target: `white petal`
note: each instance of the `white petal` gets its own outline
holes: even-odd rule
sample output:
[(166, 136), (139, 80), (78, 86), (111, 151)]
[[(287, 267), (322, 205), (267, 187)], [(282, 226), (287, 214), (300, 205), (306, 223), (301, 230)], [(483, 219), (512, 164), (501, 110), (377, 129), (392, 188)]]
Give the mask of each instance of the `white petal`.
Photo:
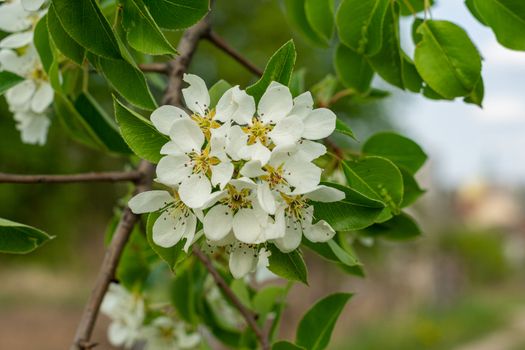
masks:
[(22, 4), (25, 10), (34, 12), (40, 9), (46, 0), (22, 0)]
[(267, 213), (271, 215), (275, 214), (276, 210), (276, 202), (273, 194), (270, 188), (268, 183), (263, 181), (258, 184), (257, 189), (257, 198), (262, 209)]
[(213, 241), (217, 241), (221, 240), (226, 237), (232, 228), (233, 213), (229, 207), (225, 205), (219, 204), (210, 209), (204, 218), (203, 225), (204, 233), (207, 239)]
[(171, 139), (183, 152), (188, 153), (194, 151), (200, 151), (205, 139), (203, 134), (200, 128), (196, 122), (189, 118), (183, 118), (177, 120), (173, 122), (171, 129), (169, 133)]
[(278, 249), (284, 253), (288, 253), (298, 248), (301, 242), (302, 236), (302, 229), (299, 223), (290, 218), (286, 218), (286, 226), (285, 235), (281, 238), (275, 240), (274, 242)]
[(176, 143), (172, 141), (169, 141), (163, 145), (160, 151), (161, 156), (162, 155), (174, 155), (172, 156), (181, 155), (185, 155), (185, 154)]
[(224, 94), (220, 99), (216, 107), (216, 112), (215, 119), (224, 122), (232, 120), (241, 125), (248, 124), (251, 120), (255, 113), (255, 102), (253, 97), (248, 95), (244, 90), (240, 90), (238, 86), (235, 86), (224, 93)]
[(301, 120), (301, 118), (295, 115), (291, 115), (279, 121), (268, 135), (277, 146), (284, 145), (291, 145), (298, 141), (303, 133), (304, 129), (303, 123)]
[(225, 190), (220, 190), (222, 191), (217, 191), (212, 193), (208, 199), (199, 210), (193, 210), (198, 213), (200, 211), (207, 209), (211, 207), (219, 201), (227, 196), (228, 192)]
[(22, 124), (19, 122), (16, 127), (21, 132), (21, 136), (22, 142), (29, 144), (37, 144), (41, 145), (45, 144), (47, 136), (47, 132), (50, 125), (50, 121), (45, 114), (36, 114), (28, 111), (26, 112), (19, 112), (15, 113), (14, 118), (18, 121), (23, 120)]
[(305, 197), (314, 201), (323, 202), (333, 202), (340, 201), (345, 199), (345, 193), (335, 188), (323, 185), (319, 185), (315, 190), (305, 194)]
[(240, 174), (249, 178), (254, 178), (265, 175), (267, 173), (262, 169), (261, 162), (258, 160), (252, 160), (247, 162), (246, 162), (240, 171)]
[(290, 110), (290, 115), (296, 115), (300, 117), (300, 118), (304, 118), (312, 111), (314, 102), (311, 93), (307, 91), (296, 97), (293, 101), (294, 105), (291, 111)]
[(264, 227), (263, 238), (264, 241), (273, 240), (278, 239), (284, 237), (286, 230), (285, 217), (283, 207), (276, 212), (274, 220), (269, 220), (270, 222)]
[(303, 121), (304, 123), (304, 130), (303, 137), (307, 139), (314, 140), (325, 138), (332, 134), (335, 129), (336, 123), (336, 116), (331, 110), (324, 108), (314, 109)]
[(168, 136), (174, 122), (179, 119), (184, 118), (189, 118), (186, 112), (180, 108), (170, 105), (164, 105), (154, 110), (150, 117), (153, 124), (157, 129), (160, 132)]
[(187, 253), (189, 249), (189, 248), (194, 242), (195, 234), (196, 232), (197, 220), (196, 216), (190, 213), (186, 220), (186, 224), (185, 226), (186, 228), (184, 233), (183, 236), (186, 240), (183, 250)]
[(295, 187), (293, 191), (294, 194), (300, 194), (309, 192), (316, 188), (320, 181), (322, 169), (312, 163), (298, 160), (292, 160), (284, 164), (284, 171), (283, 175), (290, 186)]
[(257, 186), (255, 182), (250, 179), (246, 177), (242, 177), (238, 179), (233, 179), (229, 182), (238, 190), (247, 189), (255, 190)]
[(192, 168), (190, 162), (190, 158), (185, 155), (175, 155), (177, 156), (167, 155), (169, 156), (162, 157), (159, 162), (156, 169), (157, 178), (157, 182), (159, 182), (169, 186), (175, 186), (179, 184), (190, 176), (192, 172)]
[(323, 220), (321, 220), (315, 224), (305, 228), (304, 232), (303, 232), (306, 238), (313, 242), (325, 242), (333, 238), (335, 234), (335, 232), (329, 224)]
[(30, 31), (26, 32), (12, 34), (6, 37), (0, 41), (0, 47), (3, 48), (20, 48), (27, 45), (32, 42), (33, 38), (33, 33)]
[(306, 161), (311, 161), (325, 154), (326, 154), (326, 147), (322, 143), (308, 140), (301, 140), (297, 145), (297, 156)]
[(231, 179), (233, 174), (234, 168), (233, 164), (230, 162), (222, 162), (217, 165), (211, 167), (212, 175), (211, 180), (212, 186), (220, 185), (221, 191)]
[(267, 164), (271, 156), (271, 152), (268, 148), (263, 145), (258, 141), (252, 145), (246, 146), (239, 151), (239, 155), (245, 160), (256, 160), (260, 161), (261, 165), (263, 166)]
[(229, 267), (232, 274), (234, 278), (238, 279), (243, 277), (255, 269), (257, 264), (257, 254), (256, 250), (245, 245), (239, 245), (241, 246), (234, 248), (230, 254), (229, 263)]
[(160, 190), (152, 190), (144, 192), (138, 194), (129, 200), (128, 205), (132, 212), (136, 214), (139, 214), (157, 211), (174, 201), (174, 199), (170, 193), (166, 191)]
[(261, 232), (261, 227), (259, 226), (258, 219), (253, 210), (246, 208), (241, 208), (235, 215), (233, 219), (233, 231), (235, 236), (239, 241), (250, 244), (257, 242), (258, 239)]
[(31, 103), (31, 109), (36, 113), (41, 113), (45, 111), (51, 104), (53, 100), (54, 94), (53, 89), (49, 83), (42, 82), (38, 87), (32, 98)]
[(269, 123), (274, 124), (285, 117), (291, 110), (293, 106), (292, 96), (288, 87), (278, 83), (272, 82), (261, 98), (258, 107), (258, 113), (261, 119), (265, 123)]
[(6, 99), (8, 104), (18, 106), (25, 106), (29, 107), (29, 102), (34, 93), (36, 89), (35, 83), (31, 80), (25, 80), (20, 83), (7, 91), (6, 94)]
[(113, 322), (109, 325), (108, 330), (108, 339), (110, 343), (114, 346), (120, 346), (124, 345), (130, 336), (131, 332), (130, 334), (129, 328), (119, 322)]
[(0, 12), (0, 30), (8, 32), (19, 32), (27, 29), (31, 27), (32, 23), (29, 17), (29, 13), (22, 7), (20, 3), (16, 2), (12, 2), (1, 5)]
[(173, 246), (179, 242), (186, 230), (187, 218), (178, 210), (173, 213), (171, 211), (167, 210), (160, 215), (155, 222), (152, 229), (152, 239), (155, 244), (161, 247), (168, 248)]
[(236, 161), (241, 159), (240, 150), (247, 145), (248, 135), (242, 131), (241, 127), (237, 125), (233, 125), (229, 132), (226, 152), (232, 159), (232, 160)]
[(210, 107), (210, 97), (205, 82), (199, 77), (195, 75), (191, 74), (184, 74), (183, 80), (189, 84), (190, 86), (182, 90), (182, 91), (186, 105), (190, 110), (202, 116), (206, 115), (206, 110)]
[(180, 198), (187, 206), (191, 208), (195, 208), (199, 209), (204, 206), (209, 199), (211, 195), (211, 184), (208, 178), (201, 174), (193, 174), (189, 178), (184, 180), (181, 184), (179, 188), (179, 194)]

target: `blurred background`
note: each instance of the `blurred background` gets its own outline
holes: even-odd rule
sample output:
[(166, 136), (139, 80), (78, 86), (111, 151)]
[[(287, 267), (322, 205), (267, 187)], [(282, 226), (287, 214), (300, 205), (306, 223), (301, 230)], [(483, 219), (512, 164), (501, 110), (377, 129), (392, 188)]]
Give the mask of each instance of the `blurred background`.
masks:
[[(473, 39), (484, 57), (485, 100), (483, 109), (460, 102), (437, 102), (397, 90), (377, 79), (373, 85), (389, 92), (390, 98), (343, 99), (334, 107), (340, 116), (345, 116), (361, 142), (376, 131), (396, 130), (416, 140), (429, 155), (430, 160), (418, 178), (428, 193), (411, 209), (425, 233), (411, 242), (355, 241), (355, 248), (364, 264), (366, 278), (345, 275), (314, 256), (307, 255), (311, 287), (295, 286), (289, 297), (290, 307), (283, 322), (282, 337), (291, 338), (300, 316), (314, 300), (336, 290), (353, 291), (355, 295), (336, 327), (330, 349), (405, 349), (510, 350), (525, 349), (525, 185), (525, 53), (512, 52), (498, 45), (491, 31), (474, 20), (460, 1), (440, 0), (432, 10), (432, 18), (453, 20), (463, 26)], [(67, 349), (103, 255), (104, 233), (120, 197), (128, 192), (126, 185), (21, 185), (1, 184), (0, 189), (0, 216), (38, 227), (56, 236), (55, 240), (29, 256), (0, 256), (0, 349)], [(270, 55), (292, 36), (296, 41), (298, 56), (297, 67), (305, 67), (307, 88), (332, 73), (330, 51), (312, 49), (290, 30), (277, 0), (254, 1), (218, 1), (214, 17), (215, 31), (262, 68)], [(126, 160), (103, 155), (70, 141), (56, 122), (51, 128), (47, 145), (43, 147), (25, 145), (20, 142), (18, 132), (2, 98), (0, 102), (0, 171), (14, 173), (70, 173), (122, 169)], [(255, 78), (208, 43), (203, 41), (190, 69), (204, 77), (210, 86), (220, 78), (245, 87)], [(106, 319), (101, 317), (94, 337), (104, 349)], [(109, 102), (110, 97), (105, 89), (97, 89), (94, 83), (93, 94)], [(411, 17), (403, 22), (402, 34), (409, 38)], [(406, 49), (412, 53), (411, 43), (406, 39)], [(354, 143), (347, 146), (358, 149), (361, 145)], [(174, 43), (178, 34), (172, 33)]]

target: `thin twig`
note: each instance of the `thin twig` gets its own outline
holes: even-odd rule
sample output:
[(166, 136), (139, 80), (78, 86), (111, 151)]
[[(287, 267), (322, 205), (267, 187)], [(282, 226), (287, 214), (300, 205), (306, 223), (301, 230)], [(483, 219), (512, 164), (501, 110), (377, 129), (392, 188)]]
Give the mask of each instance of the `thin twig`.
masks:
[(263, 76), (263, 71), (234, 49), (222, 38), (214, 32), (210, 31), (205, 38), (238, 62), (251, 72), (258, 76)]
[(158, 62), (160, 63), (149, 63), (139, 64), (139, 68), (144, 72), (148, 72), (164, 74), (169, 74), (169, 65), (168, 63), (164, 63)]
[(205, 254), (196, 246), (193, 246), (193, 254), (201, 261), (215, 281), (217, 285), (221, 288), (225, 295), (230, 299), (233, 304), (239, 311), (246, 321), (248, 325), (254, 332), (260, 343), (263, 350), (267, 350), (270, 349), (269, 339), (264, 331), (259, 326), (256, 321), (256, 316), (252, 311), (245, 307), (216, 269), (209, 257)]
[(97, 172), (77, 174), (52, 175), (50, 174), (26, 175), (18, 174), (0, 173), (0, 183), (26, 184), (39, 183), (69, 183), (92, 182), (126, 182), (124, 181), (136, 182), (140, 180), (143, 174), (135, 170), (134, 171), (122, 172)]

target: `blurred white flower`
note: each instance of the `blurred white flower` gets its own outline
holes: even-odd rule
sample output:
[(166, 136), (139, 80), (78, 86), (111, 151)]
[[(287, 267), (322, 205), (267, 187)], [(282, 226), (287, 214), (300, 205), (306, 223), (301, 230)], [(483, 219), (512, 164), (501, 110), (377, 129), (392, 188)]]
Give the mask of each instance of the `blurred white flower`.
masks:
[(161, 316), (154, 319), (150, 325), (146, 326), (143, 332), (146, 342), (144, 350), (168, 350), (191, 349), (195, 349), (200, 344), (201, 338), (200, 334), (195, 332), (188, 332), (184, 323), (180, 321), (176, 321), (168, 316)]

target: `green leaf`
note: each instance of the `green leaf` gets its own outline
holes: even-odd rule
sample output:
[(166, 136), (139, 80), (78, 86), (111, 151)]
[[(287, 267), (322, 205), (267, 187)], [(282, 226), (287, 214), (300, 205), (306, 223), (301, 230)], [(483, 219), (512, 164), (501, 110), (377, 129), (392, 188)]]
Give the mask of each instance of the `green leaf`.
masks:
[(85, 120), (87, 124), (100, 141), (106, 146), (109, 151), (124, 154), (130, 154), (132, 153), (120, 134), (116, 125), (113, 120), (109, 118), (105, 112), (89, 94), (81, 93), (75, 102), (75, 107), (81, 117)]
[(482, 24), (486, 26), (488, 25), (486, 23), (479, 13), (475, 5), (475, 0), (465, 0), (465, 4), (466, 6), (469, 10), (472, 15)]
[(412, 204), (422, 195), (427, 191), (421, 189), (419, 185), (412, 174), (405, 169), (404, 168), (400, 168), (403, 178), (403, 185), (404, 189), (403, 200), (401, 204), (402, 208), (406, 207)]
[(367, 60), (363, 55), (360, 55), (351, 49), (341, 44), (336, 47), (336, 50), (334, 56), (334, 66), (339, 78), (345, 87), (353, 89), (361, 93), (366, 93), (370, 88), (370, 86), (374, 73)]
[(356, 140), (356, 138), (353, 132), (349, 126), (343, 121), (341, 119), (337, 118), (336, 121), (336, 127), (335, 131), (336, 131), (342, 134), (350, 137)]
[(477, 84), (476, 84), (472, 93), (464, 98), (464, 102), (474, 104), (482, 108), (482, 103), (484, 96), (484, 85), (482, 77), (480, 77), (480, 79)]
[(272, 350), (305, 350), (305, 348), (296, 345), (290, 342), (286, 341), (278, 341), (272, 345)]
[(474, 0), (475, 8), (483, 20), (494, 32), (499, 43), (509, 49), (525, 51), (525, 2), (518, 0)]
[(152, 252), (148, 248), (148, 244), (140, 229), (139, 230), (137, 225), (132, 232), (129, 240), (124, 249), (116, 271), (116, 276), (120, 283), (124, 285), (127, 289), (132, 290), (136, 288), (140, 290), (143, 286), (150, 273), (149, 259), (148, 252)]
[[(299, 32), (310, 43), (316, 46), (324, 47), (328, 47), (329, 40), (324, 37), (319, 33), (318, 34), (319, 27), (315, 30), (310, 23), (306, 13), (306, 4), (305, 0), (285, 0), (284, 3), (288, 20), (293, 28)], [(320, 23), (316, 23), (317, 26), (321, 25)], [(322, 23), (323, 28), (326, 24)], [(310, 10), (312, 10), (312, 4)]]
[(360, 54), (369, 55), (374, 55), (382, 48), (382, 31), (386, 10), (390, 0), (343, 0), (340, 5), (336, 15), (336, 24), (341, 42), (355, 51)]
[(295, 45), (292, 40), (290, 40), (277, 50), (271, 57), (266, 66), (262, 77), (257, 82), (246, 89), (247, 93), (255, 98), (256, 102), (258, 102), (272, 81), (278, 82), (284, 85), (288, 85), (290, 81), (295, 63), (296, 57)]
[(302, 68), (298, 70), (293, 72), (289, 85), (290, 90), (293, 96), (295, 97), (299, 95), (305, 91), (305, 81), (306, 69)]
[(179, 316), (190, 324), (196, 323), (197, 319), (195, 307), (196, 297), (194, 289), (195, 288), (194, 273), (199, 271), (193, 265), (185, 264), (184, 268), (178, 269), (177, 274), (171, 286), (171, 300), (177, 311)]
[(151, 55), (175, 54), (176, 50), (168, 41), (155, 22), (146, 6), (142, 0), (121, 0), (123, 5), (122, 23), (127, 33), (126, 37), (130, 46), (136, 50)]
[(35, 27), (34, 31), (33, 42), (38, 53), (43, 67), (45, 72), (48, 73), (52, 64), (53, 64), (54, 58), (53, 50), (52, 50), (49, 39), (49, 32), (47, 26), (47, 14), (40, 19)]
[(210, 100), (210, 108), (215, 108), (219, 100), (226, 91), (233, 87), (227, 81), (221, 79), (221, 80), (217, 81), (209, 90)]
[(352, 294), (344, 293), (336, 293), (324, 298), (316, 303), (303, 317), (298, 326), (296, 337), (296, 343), (301, 346), (309, 350), (321, 350), (326, 348), (330, 340), (333, 329), (338, 318), (349, 299), (352, 297)]
[(121, 59), (117, 60), (113, 59), (105, 59), (101, 57), (97, 59), (98, 63), (99, 69), (117, 92), (124, 97), (127, 101), (140, 108), (147, 110), (151, 110), (156, 109), (157, 105), (149, 89), (143, 73), (137, 68), (125, 60)]
[(398, 167), (403, 167), (408, 170), (411, 174), (415, 174), (427, 160), (427, 156), (418, 144), (408, 138), (393, 132), (381, 132), (373, 135), (363, 145), (362, 150), (364, 154), (380, 156), (388, 159), (395, 163)]
[(417, 31), (422, 37), (416, 46), (415, 53), (415, 62), (417, 70), (425, 82), (440, 95), (446, 98), (452, 98), (471, 94), (480, 78), (481, 74), (481, 58), (476, 48), (464, 30), (451, 22), (444, 21), (427, 20), (418, 27)]
[(268, 245), (271, 252), (269, 259), (269, 270), (281, 277), (291, 281), (298, 281), (307, 285), (308, 283), (307, 268), (300, 252), (296, 250), (290, 253), (283, 253), (273, 245)]
[(33, 251), (48, 241), (54, 238), (42, 231), (33, 227), (0, 218), (0, 253), (25, 254)]
[(326, 43), (330, 42), (334, 34), (334, 0), (305, 0), (304, 7), (306, 17), (311, 27), (317, 35), (321, 37)]
[(159, 218), (160, 214), (159, 212), (153, 212), (148, 215), (146, 230), (147, 240), (149, 244), (153, 250), (160, 258), (166, 262), (172, 271), (175, 271), (177, 264), (184, 260), (187, 256), (183, 249), (185, 241), (181, 240), (175, 246), (168, 248), (161, 247), (157, 245), (153, 242), (152, 233), (153, 226), (156, 220)]
[(331, 105), (331, 100), (334, 96), (338, 89), (340, 85), (338, 79), (334, 76), (328, 73), (322, 80), (318, 82), (311, 88), (311, 92), (314, 98), (314, 101), (319, 105)]
[(282, 287), (270, 285), (261, 289), (257, 292), (253, 298), (252, 303), (253, 307), (253, 311), (259, 315), (259, 317), (264, 316), (272, 312), (277, 305), (282, 302), (286, 295), (286, 288)]
[(380, 157), (375, 156), (371, 157), (364, 157), (360, 160), (343, 162), (343, 168), (349, 187), (370, 198), (384, 203), (395, 212), (399, 211), (399, 207), (402, 201), (403, 193), (403, 181), (402, 176), (399, 170), (390, 160)]
[(375, 236), (380, 236), (387, 239), (396, 240), (401, 240), (412, 239), (417, 237), (421, 235), (421, 230), (412, 218), (406, 213), (402, 213), (401, 215), (398, 215), (385, 222), (376, 224), (364, 230), (364, 234)]
[(343, 271), (347, 267), (351, 267), (361, 265), (358, 259), (353, 252), (348, 251), (344, 249), (333, 239), (325, 243), (311, 242), (307, 239), (303, 239), (302, 244), (319, 255), (326, 260), (330, 262), (342, 265)]
[(8, 71), (0, 71), (0, 95), (3, 95), (6, 91), (20, 83), (26, 79)]
[(75, 41), (90, 51), (100, 56), (117, 59), (122, 57), (117, 39), (111, 27), (99, 8), (96, 0), (76, 0), (74, 4), (69, 0), (53, 0), (53, 4), (58, 18), (64, 29)]
[(374, 199), (371, 198), (353, 188), (352, 188), (335, 183), (327, 182), (321, 182), (321, 184), (327, 186), (332, 187), (344, 192), (345, 196), (344, 201), (353, 204), (373, 208), (384, 208), (385, 204), (383, 201)]
[(174, 30), (187, 28), (196, 23), (206, 15), (209, 10), (209, 0), (143, 0), (158, 25), (163, 28)]
[(83, 47), (76, 42), (64, 29), (57, 16), (55, 9), (53, 5), (51, 5), (48, 10), (47, 19), (48, 29), (54, 44), (61, 53), (68, 58), (79, 65), (82, 65), (85, 57), (86, 51)]
[(314, 217), (324, 220), (330, 224), (335, 231), (349, 231), (358, 230), (372, 225), (377, 217), (384, 208), (376, 208), (354, 204), (344, 200), (338, 202), (328, 203), (314, 202)]
[[(427, 0), (401, 0), (399, 1), (398, 1), (400, 8), (400, 13), (403, 17), (404, 16), (414, 15), (425, 10), (425, 3)], [(431, 7), (434, 3), (434, 0), (428, 0), (428, 2)]]
[(127, 144), (136, 155), (153, 163), (158, 163), (161, 157), (160, 150), (165, 143), (170, 139), (164, 135), (159, 133), (155, 127), (147, 120), (141, 116), (127, 108), (116, 99), (114, 100), (115, 115), (122, 135)]

